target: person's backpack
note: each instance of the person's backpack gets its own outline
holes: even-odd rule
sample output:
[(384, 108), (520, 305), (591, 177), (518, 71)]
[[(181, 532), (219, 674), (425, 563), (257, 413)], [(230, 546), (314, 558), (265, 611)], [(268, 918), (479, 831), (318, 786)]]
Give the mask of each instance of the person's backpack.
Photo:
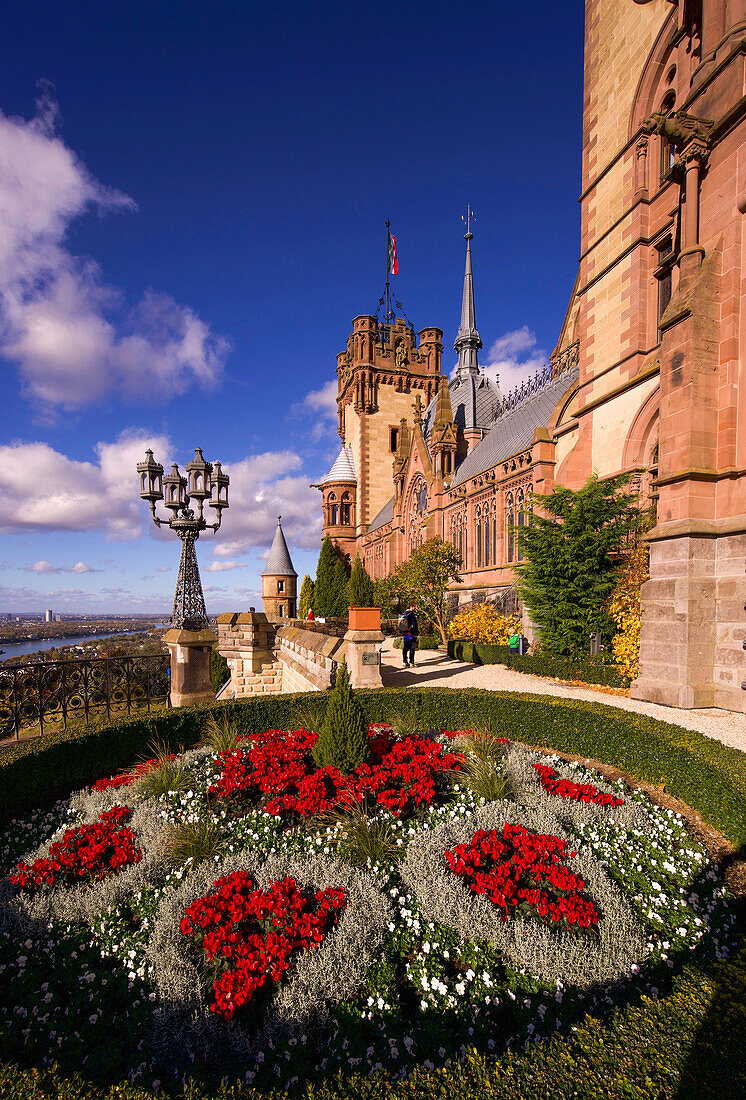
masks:
[(400, 634), (404, 635), (410, 632), (410, 623), (408, 613), (404, 613), (398, 618), (397, 629)]

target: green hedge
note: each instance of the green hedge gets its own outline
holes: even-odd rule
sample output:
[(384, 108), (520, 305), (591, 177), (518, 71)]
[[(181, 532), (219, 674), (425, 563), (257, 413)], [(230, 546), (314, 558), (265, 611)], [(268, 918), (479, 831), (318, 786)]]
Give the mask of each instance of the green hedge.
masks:
[[(596, 703), (473, 689), (411, 688), (356, 691), (367, 721), (385, 721), (391, 703), (414, 709), (423, 728), (456, 729), (488, 719), (511, 739), (599, 759), (665, 789), (700, 812), (709, 823), (727, 836), (736, 848), (746, 844), (746, 755), (700, 734), (643, 715)], [(199, 739), (201, 727), (211, 710), (228, 710), (247, 734), (270, 728), (292, 728), (298, 706), (308, 701), (309, 695), (262, 696), (203, 708), (183, 708), (65, 733), (55, 733), (14, 746), (0, 755), (0, 821), (19, 815), (126, 767), (148, 754), (148, 747), (156, 738), (173, 748), (193, 746)]]
[[(442, 640), (439, 634), (420, 634), (417, 639), (417, 650), (438, 650), (442, 643)], [(402, 650), (404, 640), (402, 636), (398, 636), (394, 642), (394, 648)]]
[(500, 664), (521, 672), (567, 680), (577, 680), (590, 684), (619, 687), (628, 687), (628, 681), (622, 679), (614, 664), (599, 658), (586, 657), (574, 658), (557, 658), (539, 653), (520, 656), (512, 651), (508, 645), (487, 645), (464, 640), (449, 640), (448, 653), (451, 658), (479, 665)]

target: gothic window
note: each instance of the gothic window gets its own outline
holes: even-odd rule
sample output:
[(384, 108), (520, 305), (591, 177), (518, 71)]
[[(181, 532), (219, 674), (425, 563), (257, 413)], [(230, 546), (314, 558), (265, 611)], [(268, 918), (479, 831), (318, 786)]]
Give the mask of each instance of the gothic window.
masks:
[(479, 517), (479, 510), (477, 516), (475, 532), (476, 558), (476, 567), (481, 569), (482, 561), (482, 550), (481, 527), (481, 520)]
[(491, 563), (490, 546), (490, 526), (489, 517), (486, 517), (484, 524), (484, 562), (485, 566), (489, 566)]
[(349, 525), (351, 521), (350, 517), (351, 513), (351, 508), (349, 495), (346, 491), (342, 496), (341, 511), (341, 525)]
[(661, 340), (660, 323), (661, 319), (671, 299), (672, 293), (672, 276), (675, 257), (672, 238), (670, 234), (665, 240), (656, 246), (657, 256), (657, 265), (654, 273), (658, 284), (657, 316), (658, 330), (658, 340)]
[(514, 502), (513, 493), (508, 493), (506, 499), (506, 559), (508, 563), (512, 562), (514, 558), (514, 545), (515, 541), (513, 529), (514, 519)]
[(516, 547), (517, 553), (517, 560), (522, 561), (524, 556), (523, 552), (522, 529), (524, 527), (526, 519), (525, 512), (525, 499), (523, 490), (519, 489), (517, 496), (518, 518), (517, 523), (519, 528)]

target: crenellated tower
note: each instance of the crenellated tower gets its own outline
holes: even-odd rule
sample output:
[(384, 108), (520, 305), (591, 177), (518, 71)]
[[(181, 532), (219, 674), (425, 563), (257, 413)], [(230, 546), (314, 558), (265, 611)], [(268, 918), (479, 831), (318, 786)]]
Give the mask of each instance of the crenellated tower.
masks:
[[(337, 356), (339, 432), (355, 476), (356, 489), (354, 522), (346, 534), (354, 539), (365, 533), (371, 521), (392, 496), (392, 461), (399, 450), (401, 421), (410, 419), (413, 398), (419, 395), (424, 408), (428, 406), (437, 392), (441, 376), (442, 330), (434, 327), (421, 330), (418, 340), (413, 327), (401, 317), (391, 323), (381, 322), (374, 316), (362, 315), (355, 318), (345, 351)], [(324, 534), (329, 533), (339, 545), (340, 535), (328, 528), (326, 514)], [(318, 487), (327, 485), (326, 477)]]

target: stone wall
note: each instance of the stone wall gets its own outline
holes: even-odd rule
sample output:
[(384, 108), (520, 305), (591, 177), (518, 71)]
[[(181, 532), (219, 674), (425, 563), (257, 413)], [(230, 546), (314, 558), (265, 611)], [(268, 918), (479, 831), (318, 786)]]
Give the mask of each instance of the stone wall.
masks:
[(226, 658), (231, 674), (230, 690), (239, 698), (251, 695), (268, 693), (279, 694), (283, 689), (282, 667), (275, 651), (275, 628), (266, 615), (252, 610), (244, 613), (227, 613), (218, 617), (218, 651)]
[(329, 635), (294, 625), (286, 625), (278, 629), (276, 638), (278, 659), (282, 668), (282, 693), (324, 690), (332, 686), (337, 667), (346, 657), (347, 647), (343, 638)]

